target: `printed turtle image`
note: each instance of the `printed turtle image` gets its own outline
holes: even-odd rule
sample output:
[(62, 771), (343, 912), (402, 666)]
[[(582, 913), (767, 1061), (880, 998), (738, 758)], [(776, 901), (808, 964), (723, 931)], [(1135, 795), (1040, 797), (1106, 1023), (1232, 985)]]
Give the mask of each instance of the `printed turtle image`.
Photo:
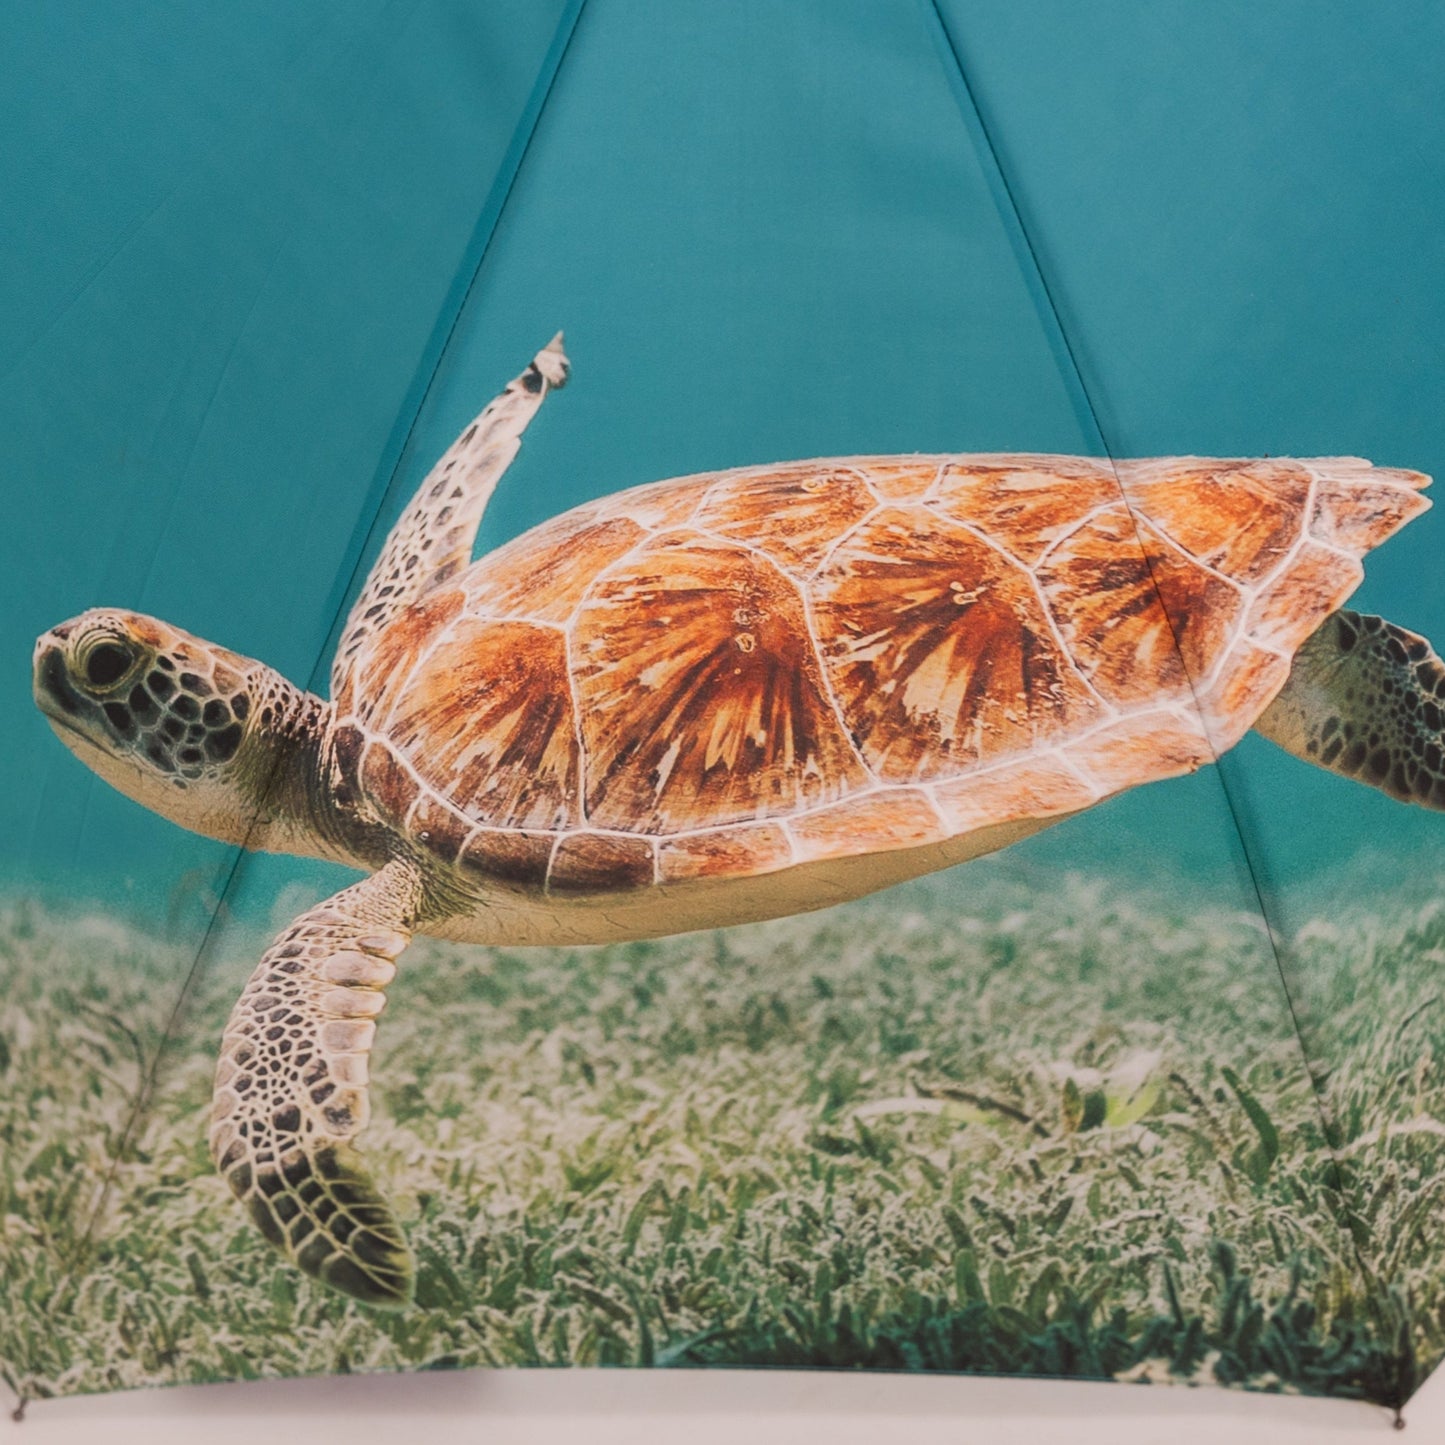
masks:
[(369, 875), (300, 915), (268, 948), (230, 1017), (221, 1048), (210, 1143), (218, 1168), (268, 1239), (309, 1274), (373, 1306), (406, 1303), (415, 1269), (400, 1226), (353, 1144), (368, 1122), (368, 1057), (397, 959), (415, 933), (484, 944), (598, 943), (712, 928), (817, 909), (994, 851), (1137, 784), (1184, 774), (1218, 757), (1253, 727), (1295, 755), (1411, 802), (1445, 810), (1445, 668), (1423, 637), (1341, 606), (1363, 577), (1359, 558), (1424, 509), (1425, 476), (1352, 458), (1107, 460), (1026, 454), (851, 457), (748, 467), (658, 482), (574, 508), (473, 563), (482, 511), (544, 397), (568, 376), (560, 336), (460, 435), (398, 521), (349, 616), (332, 670), (330, 702), (294, 687), (269, 667), (131, 611), (93, 609), (41, 636), (34, 657), (35, 698), (67, 747), (116, 788), (181, 825), (232, 844), (340, 861)]

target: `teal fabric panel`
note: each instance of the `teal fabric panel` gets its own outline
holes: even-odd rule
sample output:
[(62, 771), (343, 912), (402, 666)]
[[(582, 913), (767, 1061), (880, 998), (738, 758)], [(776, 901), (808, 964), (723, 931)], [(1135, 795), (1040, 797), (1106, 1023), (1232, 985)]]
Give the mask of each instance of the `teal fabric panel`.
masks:
[[(315, 668), (416, 401), (475, 257), (467, 253), (566, 7), (532, 0), (509, 5), (182, 6), (9, 7), (0, 171), (10, 259), (0, 283), (0, 464), (10, 516), (0, 598), (5, 653), (21, 668), (37, 632), (94, 604), (130, 606), (269, 662), (304, 684)], [(191, 927), (204, 926), (212, 884), (229, 853), (134, 807), (57, 753), (23, 686), (0, 698), (0, 726), (15, 743), (0, 756), (7, 882), (136, 905), (149, 919), (190, 869), (196, 897), (179, 899)]]

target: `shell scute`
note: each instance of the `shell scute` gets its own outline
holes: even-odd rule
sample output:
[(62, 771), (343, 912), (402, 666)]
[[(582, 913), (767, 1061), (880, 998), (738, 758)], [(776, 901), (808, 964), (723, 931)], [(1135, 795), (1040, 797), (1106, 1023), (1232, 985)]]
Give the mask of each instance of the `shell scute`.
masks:
[(606, 517), (579, 527), (555, 529), (552, 536), (522, 548), (504, 548), (474, 568), (467, 576), (468, 597), (475, 611), (497, 618), (516, 617), (562, 625), (570, 618), (586, 585), (603, 569), (618, 559), (647, 535), (644, 529), (628, 517)]
[(959, 522), (976, 526), (1026, 566), (1033, 566), (1051, 546), (1079, 525), (1090, 513), (1119, 500), (1119, 482), (1110, 463), (1090, 458), (1022, 455), (952, 458), (942, 467), (927, 499), (929, 507)]
[(1059, 544), (1038, 567), (1037, 575), (1077, 665), (1109, 702), (1128, 705), (1188, 691), (1189, 679), (1209, 672), (1221, 654), (1244, 600), (1236, 587), (1191, 562), (1120, 503), (1093, 514)]
[(1261, 644), (1292, 652), (1327, 614), (1337, 609), (1357, 587), (1364, 573), (1357, 559), (1309, 540), (1296, 552), (1285, 577), (1262, 591), (1253, 599), (1246, 620), (1246, 634)]
[(1243, 590), (1197, 564), (1148, 526), (1140, 528), (1140, 538), (1160, 606), (1168, 620), (1169, 635), (1192, 681), (1210, 675), (1225, 657), (1245, 606)]
[(382, 807), (383, 811), (396, 821), (404, 820), (421, 791), (415, 776), (396, 758), (390, 748), (383, 743), (373, 742), (366, 749), (361, 768), (361, 784), (368, 795)]
[(448, 863), (457, 862), (463, 845), (474, 825), (456, 809), (429, 792), (423, 792), (412, 812), (410, 827), (412, 834), (435, 856)]
[(480, 828), (470, 835), (459, 855), (458, 864), (464, 873), (523, 889), (540, 889), (544, 884), (557, 837), (554, 833), (504, 829)]
[(774, 871), (792, 863), (792, 850), (785, 832), (777, 825), (764, 823), (665, 837), (658, 843), (658, 865), (660, 882), (666, 883)]
[(942, 777), (1039, 744), (1086, 723), (1101, 707), (1064, 652), (1028, 573), (976, 535), (925, 508), (884, 509), (841, 544), (811, 589), (831, 684), (849, 728), (873, 771), (888, 782), (910, 782)]
[(1237, 645), (1228, 668), (1222, 670), (1218, 678), (1200, 691), (1199, 706), (1215, 752), (1219, 753), (1234, 745), (1289, 678), (1290, 660), (1277, 653), (1260, 648), (1247, 641)]
[(643, 837), (622, 837), (599, 833), (583, 833), (562, 837), (555, 850), (547, 876), (547, 890), (554, 893), (572, 892), (597, 893), (622, 891), (652, 885), (655, 874), (655, 850), (651, 840)]
[(547, 828), (574, 825), (579, 821), (580, 764), (569, 686), (565, 642), (560, 630), (528, 623), (465, 619), (456, 623), (430, 650), (393, 706), (386, 728), (394, 744), (433, 789), (478, 823), (525, 828)]
[(940, 456), (919, 455), (915, 457), (874, 457), (854, 459), (853, 464), (864, 477), (869, 488), (882, 504), (904, 504), (921, 501), (938, 478), (940, 467), (948, 459)]
[(426, 595), (416, 603), (400, 612), (373, 640), (353, 670), (354, 703), (350, 698), (338, 698), (338, 705), (344, 709), (350, 704), (358, 717), (365, 721), (384, 716), (397, 691), (404, 686), (411, 667), (435, 638), (461, 615), (466, 604), (466, 595), (459, 589), (450, 587)]
[(1214, 749), (1198, 716), (1185, 710), (1153, 709), (1123, 717), (1068, 750), (1080, 770), (1096, 782), (1097, 796), (1104, 797), (1147, 779), (1163, 779), (1191, 772), (1214, 758)]
[(879, 850), (922, 846), (948, 837), (948, 830), (938, 811), (921, 790), (912, 788), (887, 788), (798, 817), (790, 824), (801, 855), (809, 860), (848, 856), (856, 852), (859, 837), (868, 837)]
[(994, 769), (935, 785), (933, 791), (939, 809), (957, 833), (1023, 818), (1043, 818), (1070, 813), (1091, 805), (1099, 796), (1058, 754), (1027, 757)]
[(674, 533), (646, 544), (599, 580), (580, 609), (572, 633), (576, 688), (588, 765), (587, 816), (597, 826), (644, 833), (668, 833), (792, 813), (856, 790), (866, 779), (827, 697), (797, 587), (757, 553), (696, 534)]
[(1342, 469), (1340, 473), (1321, 476), (1309, 525), (1310, 535), (1330, 545), (1361, 553), (1378, 545), (1411, 519), (1429, 508), (1431, 502), (1418, 491), (1430, 480), (1418, 472), (1380, 468), (1355, 476)]
[(811, 572), (843, 533), (876, 507), (875, 497), (859, 473), (852, 468), (792, 466), (774, 469), (713, 491), (696, 515), (696, 525), (757, 548), (783, 569), (799, 576)]
[(359, 783), (362, 759), (367, 745), (366, 734), (354, 724), (347, 723), (336, 727), (331, 736), (331, 753), (334, 770), (333, 777), (336, 791), (345, 798), (349, 798)]
[(656, 532), (685, 527), (692, 519), (711, 488), (719, 479), (737, 476), (744, 473), (707, 472), (631, 488), (607, 499), (608, 515), (624, 516), (646, 530)]
[(1310, 470), (1296, 461), (1166, 458), (1120, 462), (1119, 471), (1130, 503), (1189, 556), (1241, 583), (1256, 584), (1276, 570), (1303, 533), (1312, 479)]

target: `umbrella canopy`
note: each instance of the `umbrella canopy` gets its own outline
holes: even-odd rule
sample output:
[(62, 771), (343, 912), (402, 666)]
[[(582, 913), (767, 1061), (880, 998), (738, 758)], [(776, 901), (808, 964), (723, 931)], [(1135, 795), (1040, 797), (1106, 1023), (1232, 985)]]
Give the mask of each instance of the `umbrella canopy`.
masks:
[[(1445, 1348), (1445, 1083), (1438, 1077), (1441, 819), (1246, 738), (1213, 767), (1124, 794), (1003, 853), (831, 911), (648, 942), (487, 950), (433, 942), (408, 952), (374, 1051), (369, 1159), (396, 1201), (418, 1265), (414, 1305), (382, 1314), (307, 1280), (254, 1231), (206, 1157), (210, 1081), (225, 1017), (272, 934), (356, 873), (198, 838), (121, 797), (59, 748), (30, 699), (24, 661), (42, 631), (99, 603), (144, 611), (266, 664), (323, 696), (342, 624), (390, 530), (438, 456), (560, 326), (576, 377), (541, 413), (481, 521), (481, 553), (578, 504), (659, 478), (802, 458), (993, 452), (1097, 456), (1365, 456), (1384, 466), (1439, 470), (1444, 272), (1432, 117), (1445, 25), (1425, 6), (1300, 28), (1288, 13), (1231, 5), (1091, 13), (1063, 5), (533, 3), (413, 7), (16, 10), (0, 181), (13, 213), (0, 300), (1, 437), (12, 517), (5, 587), (4, 928), (0, 1109), (7, 1149), (0, 1363), (22, 1398), (231, 1377), (491, 1363), (772, 1364), (1173, 1379), (1403, 1401)], [(1427, 514), (1374, 556), (1352, 606), (1439, 638), (1445, 629), (1441, 526)]]

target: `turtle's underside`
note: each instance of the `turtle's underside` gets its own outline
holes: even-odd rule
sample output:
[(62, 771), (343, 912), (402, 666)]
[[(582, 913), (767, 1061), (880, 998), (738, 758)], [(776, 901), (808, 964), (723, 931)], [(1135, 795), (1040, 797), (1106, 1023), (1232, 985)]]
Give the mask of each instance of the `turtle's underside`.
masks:
[(415, 931), (483, 942), (598, 941), (684, 931), (816, 908), (995, 849), (1134, 784), (1186, 772), (1219, 755), (1254, 725), (1296, 754), (1430, 807), (1445, 807), (1445, 670), (1422, 637), (1339, 608), (1361, 578), (1360, 556), (1425, 507), (1422, 476), (1353, 459), (1105, 461), (1029, 454), (847, 458), (738, 469), (644, 486), (566, 513), (473, 565), (470, 555), (483, 509), (543, 397), (567, 377), (559, 337), (467, 430), (436, 467), (391, 535), (341, 636), (328, 705), (258, 664), (137, 614), (95, 610), (44, 635), (36, 648), (36, 697), (69, 746), (102, 775), (149, 806), (214, 837), (347, 861), (372, 875), (302, 915), (270, 947), (232, 1015), (222, 1048), (211, 1144), (221, 1170), (268, 1237), (310, 1273), (370, 1303), (404, 1303), (414, 1283), (402, 1232), (350, 1143), (366, 1124), (368, 1055), (397, 957)]

